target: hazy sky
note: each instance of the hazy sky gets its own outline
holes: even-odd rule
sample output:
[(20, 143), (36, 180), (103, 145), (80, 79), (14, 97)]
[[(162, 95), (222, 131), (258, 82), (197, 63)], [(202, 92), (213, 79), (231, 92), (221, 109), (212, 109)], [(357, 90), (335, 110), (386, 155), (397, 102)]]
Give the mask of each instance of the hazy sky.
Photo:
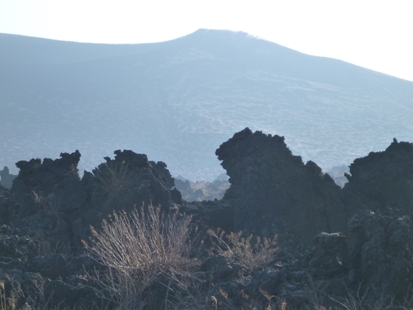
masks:
[(116, 0), (0, 0), (0, 32), (72, 41), (108, 43), (136, 43), (165, 41), (191, 33), (200, 28), (240, 30), (308, 54), (332, 57), (395, 76), (413, 81), (413, 0), (344, 0), (275, 0), (269, 1), (183, 0)]

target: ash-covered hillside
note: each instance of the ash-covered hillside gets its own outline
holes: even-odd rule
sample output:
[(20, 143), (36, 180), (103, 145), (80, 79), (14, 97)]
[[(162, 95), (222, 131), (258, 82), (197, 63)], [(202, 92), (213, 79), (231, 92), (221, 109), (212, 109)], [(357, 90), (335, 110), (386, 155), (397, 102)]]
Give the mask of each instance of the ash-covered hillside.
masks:
[(413, 83), (375, 72), (337, 60), (306, 55), (270, 42), (252, 37), (244, 33), (202, 29), (184, 37), (163, 43), (125, 45), (93, 44), (56, 41), (12, 35), (0, 34), (0, 139), (2, 147), (0, 167), (7, 166), (15, 173), (14, 162), (35, 157), (56, 157), (61, 150), (79, 149), (83, 155), (79, 168), (90, 170), (99, 164), (101, 159), (114, 149), (138, 149), (153, 159), (167, 162), (172, 174), (192, 180), (213, 180), (223, 172), (212, 153), (235, 132), (247, 127), (285, 136), (291, 149), (305, 159), (317, 162), (324, 171), (334, 166), (347, 165), (355, 158), (384, 148), (393, 137), (406, 141), (411, 141), (413, 110)]
[(0, 284), (1, 302), (11, 309), (135, 309), (142, 306), (146, 309), (301, 309), (317, 308), (336, 309), (408, 309), (412, 307), (413, 261), (413, 228), (412, 217), (413, 195), (413, 144), (394, 139), (386, 149), (354, 160), (347, 175), (348, 183), (342, 188), (313, 161), (305, 162), (290, 150), (283, 137), (245, 128), (220, 145), (215, 153), (229, 176), (230, 187), (220, 201), (186, 202), (175, 188), (174, 180), (164, 162), (150, 161), (146, 155), (127, 150), (115, 151), (114, 158), (106, 157), (98, 167), (80, 177), (77, 169), (81, 156), (80, 152), (62, 153), (58, 159), (33, 159), (15, 163), (20, 170), (10, 190), (0, 187)]

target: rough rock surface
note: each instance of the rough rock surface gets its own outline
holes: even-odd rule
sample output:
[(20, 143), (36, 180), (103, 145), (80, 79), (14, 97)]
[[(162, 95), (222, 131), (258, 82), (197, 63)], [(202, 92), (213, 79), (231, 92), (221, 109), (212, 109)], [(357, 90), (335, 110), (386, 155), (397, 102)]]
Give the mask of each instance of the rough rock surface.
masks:
[(75, 209), (81, 208), (83, 203), (86, 198), (86, 193), (80, 182), (77, 166), (81, 156), (78, 150), (71, 154), (65, 153), (61, 153), (59, 159), (53, 160), (46, 157), (43, 161), (40, 159), (32, 159), (29, 161), (20, 161), (15, 164), (21, 170), (14, 181), (11, 190), (11, 194), (14, 200), (20, 204), (19, 210), (13, 210), (15, 214), (20, 217), (24, 217), (34, 213), (41, 209), (45, 210), (69, 212)]
[(345, 207), (341, 198), (340, 187), (336, 185), (329, 175), (323, 174), (320, 168), (314, 163), (310, 161), (304, 164), (300, 156), (294, 156), (285, 144), (283, 137), (267, 135), (260, 132), (253, 133), (247, 128), (237, 133), (217, 149), (216, 153), (228, 175), (231, 186), (225, 194), (224, 199), (230, 201), (234, 208), (234, 229), (248, 232), (263, 233), (263, 228), (277, 227), (304, 241), (308, 242), (319, 232), (346, 232), (347, 217)]
[(187, 214), (190, 214), (198, 225), (206, 230), (210, 229), (217, 230), (217, 229), (229, 232), (233, 231), (233, 227), (234, 209), (232, 205), (225, 201), (219, 200), (221, 201), (215, 200), (217, 201), (188, 202), (184, 202), (180, 207), (180, 211)]
[(33, 159), (29, 161), (21, 161), (16, 164), (20, 171), (9, 194), (15, 203), (15, 207), (6, 209), (7, 199), (0, 200), (0, 212), (6, 213), (4, 218), (8, 217), (27, 234), (47, 239), (52, 247), (65, 247), (69, 246), (82, 247), (80, 240), (87, 240), (89, 235), (89, 226), (99, 226), (103, 218), (115, 211), (128, 210), (144, 205), (153, 204), (167, 210), (182, 201), (178, 191), (169, 189), (173, 186), (173, 180), (164, 163), (150, 162), (145, 155), (126, 150), (122, 151), (117, 150), (114, 159), (105, 158), (106, 162), (100, 165), (91, 172), (85, 172), (83, 178), (79, 177), (77, 166), (81, 156), (78, 150), (71, 154), (62, 153), (60, 159)]
[(9, 191), (6, 189), (0, 186), (0, 225), (8, 223), (9, 219), (9, 202), (10, 204), (9, 195)]
[(314, 245), (309, 252), (309, 260), (308, 264), (312, 269), (312, 275), (321, 278), (328, 279), (340, 274), (343, 275), (348, 271), (348, 260), (347, 239), (345, 235), (338, 233), (333, 233), (329, 234), (323, 232), (314, 237), (313, 241)]
[(398, 300), (402, 300), (408, 297), (410, 291), (410, 287), (413, 282), (413, 255), (412, 257), (413, 243), (412, 224), (410, 218), (406, 215), (402, 217), (389, 217), (371, 211), (367, 211), (355, 216), (349, 222), (348, 244), (349, 266), (349, 281), (355, 287), (361, 285), (363, 293), (368, 292), (370, 296), (393, 296)]
[[(174, 181), (164, 163), (149, 161), (145, 155), (127, 151), (116, 151), (113, 159), (106, 157), (104, 163), (80, 178), (77, 169), (80, 153), (62, 153), (60, 159), (35, 159), (16, 163), (21, 170), (10, 190), (0, 187), (0, 293), (24, 292), (16, 300), (16, 309), (23, 308), (26, 303), (43, 309), (62, 307), (81, 309), (112, 309), (114, 305), (104, 304), (100, 285), (87, 277), (89, 272), (103, 267), (85, 253), (81, 240), (89, 240), (91, 224), (98, 229), (102, 220), (114, 212), (126, 211), (151, 203), (167, 211), (171, 210), (192, 215), (192, 226), (197, 226), (199, 234), (207, 236), (201, 242), (199, 265), (190, 287), (174, 287), (184, 300), (198, 298), (199, 303), (208, 300), (210, 308), (282, 308), (286, 306), (298, 309), (341, 307), (351, 300), (359, 309), (382, 308), (388, 305), (412, 308), (413, 260), (412, 186), (413, 182), (413, 144), (394, 141), (386, 150), (355, 160), (350, 169), (349, 181), (342, 190), (313, 162), (303, 163), (300, 157), (292, 155), (281, 137), (251, 131), (247, 128), (220, 146), (216, 153), (230, 177), (231, 186), (222, 201), (185, 202), (174, 188)], [(144, 293), (161, 302), (169, 292), (170, 277), (164, 275)], [(263, 237), (272, 237), (277, 233), (280, 238), (267, 243)], [(220, 229), (226, 231), (230, 235), (218, 234)], [(242, 230), (242, 235), (230, 234)], [(162, 306), (154, 303), (155, 310)]]
[[(91, 172), (86, 172), (81, 180), (79, 176), (77, 166), (80, 159), (80, 152), (62, 153), (59, 159), (34, 159), (27, 161), (21, 161), (16, 164), (20, 171), (10, 191), (0, 186), (0, 240), (0, 282), (5, 285), (7, 294), (22, 292), (16, 300), (15, 306), (22, 308), (26, 302), (45, 308), (66, 307), (80, 309), (104, 308), (102, 300), (98, 298), (98, 286), (90, 281), (80, 281), (82, 276), (98, 267), (90, 258), (84, 256), (84, 248), (80, 240), (88, 240), (90, 234), (90, 225), (98, 227), (103, 219), (114, 212), (128, 211), (136, 207), (151, 204), (161, 207), (165, 210), (175, 209), (182, 201), (179, 191), (170, 189), (174, 186), (174, 181), (166, 167), (166, 163), (149, 161), (145, 155), (132, 152), (132, 151), (115, 151), (115, 159), (105, 158), (105, 162)], [(30, 296), (30, 301), (23, 296)]]
[(64, 278), (68, 275), (67, 272), (67, 263), (65, 258), (62, 254), (56, 253), (52, 253), (42, 256), (36, 256), (28, 260), (25, 265), (25, 269), (30, 272), (40, 273), (43, 276), (52, 279)]
[[(413, 207), (413, 144), (394, 140), (385, 151), (370, 154), (363, 158), (356, 159), (350, 167), (351, 175), (347, 175), (348, 182), (342, 190), (336, 186), (328, 175), (324, 175), (316, 164), (311, 161), (304, 165), (300, 157), (292, 155), (282, 137), (267, 135), (260, 132), (252, 133), (247, 127), (219, 147), (216, 153), (230, 177), (231, 186), (223, 199), (233, 206), (234, 218), (234, 229), (266, 235), (270, 232), (294, 237), (305, 242), (308, 252), (302, 259), (302, 266), (311, 277), (314, 285), (319, 286), (326, 285), (325, 296), (344, 296), (348, 288), (364, 297), (364, 305), (373, 304), (379, 300), (385, 303), (407, 301), (411, 293), (413, 262), (412, 250), (413, 242), (413, 228), (411, 220)], [(282, 246), (292, 246), (286, 243)]]
[(119, 151), (115, 151), (115, 159), (105, 157), (105, 163), (101, 164), (90, 173), (86, 171), (81, 181), (87, 193), (87, 197), (84, 208), (84, 212), (76, 218), (76, 226), (78, 231), (88, 230), (89, 224), (97, 228), (100, 224), (102, 219), (116, 211), (129, 211), (136, 207), (151, 204), (155, 206), (160, 206), (165, 210), (169, 210), (176, 207), (182, 200), (179, 192), (172, 189), (174, 183), (172, 178), (164, 163), (160, 162), (156, 163), (148, 160), (147, 156), (143, 154), (137, 154), (130, 150)]
[(371, 152), (368, 156), (356, 159), (350, 166), (350, 175), (346, 175), (349, 181), (345, 186), (343, 191), (346, 193), (346, 203), (353, 206), (353, 211), (362, 208), (374, 211), (380, 211), (388, 215), (398, 215), (403, 216), (411, 213), (413, 208), (413, 144), (406, 142), (399, 142), (395, 139), (386, 150), (382, 152)]

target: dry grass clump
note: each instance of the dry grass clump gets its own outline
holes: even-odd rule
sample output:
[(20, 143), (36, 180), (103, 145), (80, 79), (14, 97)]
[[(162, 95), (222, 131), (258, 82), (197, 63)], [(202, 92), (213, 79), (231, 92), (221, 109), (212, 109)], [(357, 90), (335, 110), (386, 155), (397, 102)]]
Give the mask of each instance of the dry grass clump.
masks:
[[(134, 209), (131, 213), (114, 213), (109, 219), (104, 221), (101, 230), (97, 231), (92, 227), (93, 238), (88, 248), (90, 255), (98, 261), (104, 268), (95, 274), (93, 280), (102, 286), (102, 297), (110, 301), (108, 307), (118, 309), (252, 309), (310, 309), (322, 310), (345, 309), (351, 310), (362, 309), (391, 309), (383, 302), (371, 304), (365, 301), (365, 296), (347, 294), (347, 298), (338, 300), (329, 296), (325, 287), (313, 284), (301, 306), (296, 303), (268, 293), (259, 287), (257, 292), (241, 288), (247, 288), (257, 269), (264, 270), (273, 265), (278, 250), (276, 237), (269, 239), (250, 236), (245, 237), (240, 233), (226, 233), (222, 231), (207, 231), (212, 241), (212, 251), (207, 253), (224, 257), (232, 264), (241, 266), (242, 272), (234, 274), (224, 282), (208, 282), (208, 278), (201, 271), (197, 274), (198, 260), (191, 255), (196, 247), (191, 236), (191, 217), (165, 213), (153, 206)], [(241, 292), (235, 292), (229, 281), (236, 281)], [(399, 309), (412, 309), (406, 306)]]
[(224, 231), (218, 231), (208, 230), (208, 234), (216, 241), (215, 248), (218, 255), (228, 258), (231, 262), (235, 262), (242, 266), (244, 270), (248, 270), (251, 271), (256, 268), (261, 268), (266, 266), (274, 260), (274, 254), (278, 251), (277, 242), (277, 235), (272, 239), (262, 238), (251, 235), (247, 237), (243, 237), (242, 232), (236, 233), (232, 232), (226, 235)]
[[(241, 267), (233, 275), (233, 280), (245, 287), (251, 282), (253, 273), (258, 269), (263, 270), (275, 262), (276, 254), (278, 250), (277, 243), (277, 236), (271, 239), (251, 235), (244, 237), (242, 232), (236, 233), (232, 232), (228, 234), (221, 230), (216, 231), (212, 230), (207, 231), (212, 240), (212, 249), (211, 254), (220, 256), (225, 258), (231, 265)], [(234, 295), (234, 290), (231, 294), (226, 291), (226, 288), (220, 288), (218, 293), (215, 294), (217, 309), (238, 309), (253, 310), (264, 309), (268, 310), (275, 309), (285, 309), (286, 303), (282, 300), (277, 299), (276, 296), (271, 296), (264, 291), (260, 289), (255, 294), (251, 295), (242, 289)]]
[(191, 272), (197, 264), (197, 260), (191, 257), (191, 253), (193, 244), (189, 238), (191, 217), (174, 214), (166, 214), (152, 206), (133, 210), (131, 213), (115, 213), (109, 219), (104, 221), (101, 230), (97, 232), (92, 226), (92, 246), (88, 247), (90, 254), (106, 268), (104, 275), (99, 275), (97, 279), (109, 294), (108, 298), (117, 305), (117, 309), (139, 309), (149, 300), (144, 296), (149, 288), (161, 279), (169, 281), (167, 295), (172, 293), (171, 285), (186, 285), (183, 279), (191, 277)]
[(93, 171), (93, 172), (99, 182), (105, 190), (105, 191), (113, 193), (117, 193), (121, 191), (131, 185), (132, 175), (130, 170), (125, 162), (119, 163), (107, 163), (98, 167), (100, 168)]
[(133, 183), (133, 174), (126, 163), (124, 161), (120, 163), (108, 163), (100, 165), (99, 168), (92, 171), (106, 196), (107, 201), (106, 204), (110, 204), (113, 200), (121, 195), (126, 190), (130, 189)]
[(0, 310), (6, 310), (9, 303), (9, 301), (7, 297), (6, 298), (5, 286), (3, 281), (0, 281)]

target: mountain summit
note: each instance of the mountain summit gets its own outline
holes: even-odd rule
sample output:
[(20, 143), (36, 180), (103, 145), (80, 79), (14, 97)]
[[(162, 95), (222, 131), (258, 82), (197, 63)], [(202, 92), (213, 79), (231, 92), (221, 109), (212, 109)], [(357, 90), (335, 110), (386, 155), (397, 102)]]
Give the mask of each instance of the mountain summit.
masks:
[(223, 172), (214, 153), (221, 143), (245, 127), (287, 137), (286, 141), (293, 153), (317, 162), (324, 170), (336, 165), (348, 164), (355, 158), (372, 151), (382, 150), (394, 139), (412, 141), (413, 127), (413, 83), (369, 70), (337, 60), (307, 55), (240, 32), (201, 29), (191, 34), (168, 42), (145, 44), (119, 45), (66, 42), (12, 35), (0, 34), (0, 115), (2, 151), (0, 155), (0, 166), (8, 165), (12, 172), (16, 161), (36, 157), (55, 157), (61, 152), (72, 152), (78, 148), (82, 155), (80, 167), (90, 170), (116, 149), (131, 149), (167, 163), (171, 173), (195, 180), (211, 180)]

